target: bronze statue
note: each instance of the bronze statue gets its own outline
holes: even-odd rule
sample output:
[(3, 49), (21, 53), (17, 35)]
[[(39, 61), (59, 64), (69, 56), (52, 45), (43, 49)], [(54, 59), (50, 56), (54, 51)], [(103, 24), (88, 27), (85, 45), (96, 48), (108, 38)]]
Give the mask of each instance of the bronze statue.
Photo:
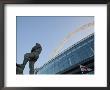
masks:
[(34, 64), (37, 60), (39, 57), (40, 52), (41, 54), (42, 49), (41, 45), (39, 43), (35, 43), (37, 44), (32, 48), (30, 53), (26, 53), (24, 56), (23, 64), (16, 64), (16, 74), (23, 74), (23, 69), (24, 71), (25, 66), (29, 60), (29, 65), (30, 71), (29, 72), (30, 74), (34, 74)]

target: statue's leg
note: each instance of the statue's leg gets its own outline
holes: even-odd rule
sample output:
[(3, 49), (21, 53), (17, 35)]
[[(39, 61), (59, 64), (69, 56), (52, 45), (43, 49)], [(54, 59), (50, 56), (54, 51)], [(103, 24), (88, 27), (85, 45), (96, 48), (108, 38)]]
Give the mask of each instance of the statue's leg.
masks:
[(24, 58), (22, 66), (22, 67), (24, 71), (25, 66), (30, 59), (29, 58), (29, 54), (31, 53), (26, 53), (24, 56)]
[(30, 74), (34, 74), (34, 65), (35, 61), (29, 61), (29, 65), (30, 71), (29, 72)]

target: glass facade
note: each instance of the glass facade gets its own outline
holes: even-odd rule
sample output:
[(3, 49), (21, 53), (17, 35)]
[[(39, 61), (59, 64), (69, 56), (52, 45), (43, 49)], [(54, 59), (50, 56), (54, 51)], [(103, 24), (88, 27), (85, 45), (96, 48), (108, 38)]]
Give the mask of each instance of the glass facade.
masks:
[(88, 58), (95, 56), (94, 55), (94, 34), (92, 34), (87, 37), (78, 42), (67, 49), (63, 52), (58, 55), (54, 58), (44, 65), (38, 70), (37, 74), (55, 74), (64, 70), (70, 67), (80, 63), (81, 62), (87, 59)]

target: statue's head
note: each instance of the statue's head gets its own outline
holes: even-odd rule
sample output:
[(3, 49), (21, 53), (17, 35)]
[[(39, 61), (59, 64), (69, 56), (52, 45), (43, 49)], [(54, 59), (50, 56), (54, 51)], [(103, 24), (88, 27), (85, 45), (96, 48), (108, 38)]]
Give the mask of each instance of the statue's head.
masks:
[(39, 53), (40, 54), (42, 50), (42, 46), (38, 43), (36, 43), (37, 50)]
[(42, 48), (42, 46), (38, 43), (36, 43), (36, 45), (38, 48)]
[(42, 46), (38, 43), (36, 43), (36, 46)]

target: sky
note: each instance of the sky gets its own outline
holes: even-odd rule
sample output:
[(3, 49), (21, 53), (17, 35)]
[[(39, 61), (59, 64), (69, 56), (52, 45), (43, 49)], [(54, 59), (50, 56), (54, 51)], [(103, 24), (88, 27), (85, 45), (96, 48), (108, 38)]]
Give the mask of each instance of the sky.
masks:
[[(52, 59), (50, 58), (49, 58), (54, 50), (60, 45), (60, 43), (69, 33), (74, 31), (81, 26), (90, 22), (92, 22), (94, 21), (94, 17), (92, 16), (17, 16), (16, 18), (16, 22), (17, 46), (17, 57), (16, 61), (19, 65), (20, 64), (23, 62), (24, 56), (25, 53), (29, 53), (34, 45), (37, 43), (40, 43), (42, 47), (42, 51), (40, 55), (39, 54), (39, 58), (35, 64), (34, 68), (38, 68), (40, 67), (46, 63), (50, 60)], [(67, 43), (65, 43), (64, 47), (61, 49), (59, 53), (63, 51), (75, 43), (79, 41), (83, 38), (94, 32), (94, 29), (90, 29), (88, 30), (83, 30), (79, 32), (77, 32), (74, 36), (69, 39)], [(28, 74), (29, 72), (29, 64), (28, 62), (24, 70), (24, 74)]]

